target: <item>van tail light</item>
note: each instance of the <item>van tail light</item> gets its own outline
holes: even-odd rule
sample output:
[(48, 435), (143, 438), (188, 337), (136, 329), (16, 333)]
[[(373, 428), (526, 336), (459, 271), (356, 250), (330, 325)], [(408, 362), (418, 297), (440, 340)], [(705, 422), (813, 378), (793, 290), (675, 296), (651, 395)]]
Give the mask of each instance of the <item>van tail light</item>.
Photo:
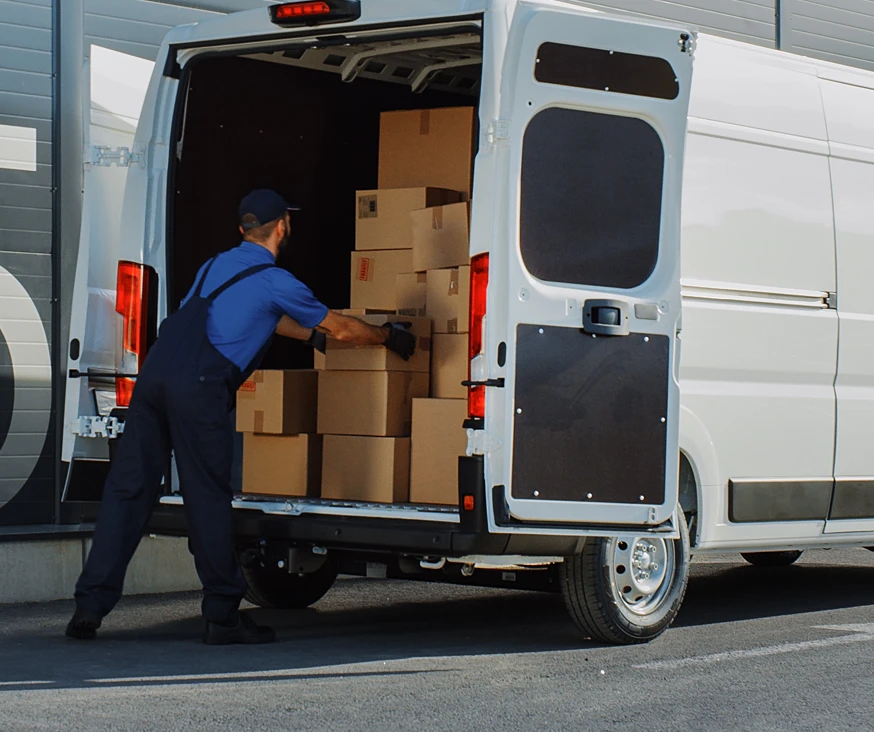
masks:
[[(471, 269), (469, 323), (469, 361), (468, 380), (472, 379), (470, 368), (470, 362), (483, 353), (483, 321), (486, 311), (489, 265), (489, 253), (476, 255), (471, 262)], [(485, 386), (469, 386), (468, 391), (468, 409), (469, 417), (482, 419), (485, 415)]]
[(269, 7), (270, 18), (273, 23), (285, 27), (303, 25), (312, 25), (357, 20), (361, 14), (360, 0), (318, 0), (302, 2), (291, 2), (273, 5)]
[[(122, 353), (120, 367), (120, 373), (137, 373), (155, 336), (156, 331), (157, 299), (157, 274), (152, 267), (129, 261), (120, 261), (117, 269), (116, 310), (123, 317), (122, 334)], [(135, 380), (130, 378), (117, 378), (116, 383), (116, 405), (125, 407), (129, 406)]]

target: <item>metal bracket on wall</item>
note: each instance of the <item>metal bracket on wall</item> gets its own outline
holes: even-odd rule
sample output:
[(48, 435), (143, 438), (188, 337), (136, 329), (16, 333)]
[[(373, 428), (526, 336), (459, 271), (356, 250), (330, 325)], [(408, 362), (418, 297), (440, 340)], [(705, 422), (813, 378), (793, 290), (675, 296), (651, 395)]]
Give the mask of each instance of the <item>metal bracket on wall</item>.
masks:
[(121, 167), (129, 167), (135, 164), (145, 169), (146, 145), (140, 144), (134, 144), (132, 152), (128, 147), (92, 146), (90, 150), (86, 150), (86, 162), (95, 167), (110, 167), (114, 165)]
[(72, 433), (84, 438), (96, 438), (100, 437), (111, 438), (118, 438), (124, 431), (124, 422), (114, 417), (92, 416), (81, 416), (72, 422), (70, 426)]

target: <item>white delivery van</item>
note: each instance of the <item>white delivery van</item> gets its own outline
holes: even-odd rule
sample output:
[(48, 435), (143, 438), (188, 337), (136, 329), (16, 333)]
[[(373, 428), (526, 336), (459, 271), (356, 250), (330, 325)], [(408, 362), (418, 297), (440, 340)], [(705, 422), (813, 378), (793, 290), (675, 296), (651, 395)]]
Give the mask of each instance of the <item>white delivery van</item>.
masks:
[[(93, 104), (85, 214), (71, 335), (64, 459), (71, 462), (66, 493), (81, 498), (104, 476), (140, 360), (162, 319), (177, 307), (203, 260), (236, 243), (235, 204), (255, 184), (275, 187), (302, 205), (289, 266), (333, 308), (346, 305), (351, 222), (345, 217), (355, 189), (375, 187), (379, 114), (385, 110), (475, 106), (479, 118), (471, 210), (471, 297), (468, 455), (458, 461), (458, 507), (245, 497), (235, 501), (240, 551), (253, 602), (275, 607), (307, 606), (326, 593), (338, 573), (562, 591), (582, 634), (624, 644), (652, 639), (669, 627), (683, 600), (691, 552), (741, 552), (754, 564), (790, 564), (804, 548), (874, 544), (874, 452), (867, 445), (874, 421), (874, 301), (869, 284), (874, 248), (874, 74), (697, 34), (692, 29), (606, 15), (566, 0), (325, 0), (287, 3), (177, 28), (167, 36), (153, 71), (93, 48), (91, 76), (103, 96)], [(184, 536), (183, 500), (171, 468), (151, 532)], [(137, 121), (134, 102), (151, 76)], [(110, 207), (124, 192), (123, 214)]]

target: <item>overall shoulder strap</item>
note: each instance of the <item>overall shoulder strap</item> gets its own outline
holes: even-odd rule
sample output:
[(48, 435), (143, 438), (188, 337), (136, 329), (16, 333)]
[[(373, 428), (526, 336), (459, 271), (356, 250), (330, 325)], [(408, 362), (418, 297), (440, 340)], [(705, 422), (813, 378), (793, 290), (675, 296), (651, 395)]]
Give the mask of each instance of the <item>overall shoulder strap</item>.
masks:
[(192, 297), (197, 298), (201, 297), (201, 292), (205, 281), (213, 264), (214, 264), (216, 258), (214, 257), (209, 260), (209, 261), (193, 293)]
[(242, 280), (262, 271), (275, 267), (275, 264), (266, 263), (251, 267), (238, 273), (216, 289), (206, 299), (213, 301), (228, 289)]

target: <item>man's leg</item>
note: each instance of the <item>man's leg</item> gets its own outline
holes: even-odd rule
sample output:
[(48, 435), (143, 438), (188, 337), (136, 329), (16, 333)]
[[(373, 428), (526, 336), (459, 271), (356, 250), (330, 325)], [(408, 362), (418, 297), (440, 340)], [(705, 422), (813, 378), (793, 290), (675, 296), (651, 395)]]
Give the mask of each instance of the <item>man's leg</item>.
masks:
[(68, 627), (68, 636), (84, 638), (93, 637), (100, 619), (111, 611), (121, 596), (126, 569), (139, 543), (155, 504), (159, 487), (169, 456), (168, 429), (161, 413), (143, 393), (139, 399), (135, 396), (125, 423), (125, 429), (105, 484), (96, 528), (88, 559), (76, 586), (75, 594), (77, 615)]

